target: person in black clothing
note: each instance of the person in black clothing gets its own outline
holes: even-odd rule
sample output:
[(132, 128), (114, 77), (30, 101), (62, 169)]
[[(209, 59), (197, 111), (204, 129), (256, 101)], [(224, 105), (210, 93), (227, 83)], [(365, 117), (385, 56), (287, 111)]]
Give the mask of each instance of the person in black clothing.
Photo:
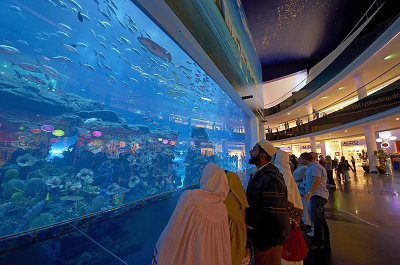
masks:
[(293, 167), (292, 174), (297, 168), (299, 163), (295, 155), (293, 153), (290, 157), (290, 160), (293, 165)]
[(262, 140), (256, 144), (250, 152), (251, 157), (248, 163), (256, 165), (257, 169), (251, 176), (246, 193), (249, 205), (246, 211), (246, 222), (248, 229), (248, 241), (252, 246), (254, 251), (255, 265), (262, 265), (266, 264), (277, 265), (281, 265), (281, 254), (284, 243), (288, 240), (290, 233), (287, 199), (287, 189), (282, 175), (277, 167), (270, 163), (272, 157), (276, 151), (275, 147), (269, 142), (265, 140)]

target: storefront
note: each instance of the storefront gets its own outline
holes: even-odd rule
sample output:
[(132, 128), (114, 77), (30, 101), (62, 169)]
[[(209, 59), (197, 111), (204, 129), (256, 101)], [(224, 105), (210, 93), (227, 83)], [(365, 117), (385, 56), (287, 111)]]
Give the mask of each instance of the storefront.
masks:
[(351, 164), (352, 155), (356, 160), (356, 164), (362, 165), (361, 164), (362, 160), (361, 162), (360, 156), (362, 153), (362, 151), (367, 152), (366, 142), (365, 139), (359, 139), (355, 140), (346, 140), (342, 141), (341, 145), (342, 149), (342, 154)]

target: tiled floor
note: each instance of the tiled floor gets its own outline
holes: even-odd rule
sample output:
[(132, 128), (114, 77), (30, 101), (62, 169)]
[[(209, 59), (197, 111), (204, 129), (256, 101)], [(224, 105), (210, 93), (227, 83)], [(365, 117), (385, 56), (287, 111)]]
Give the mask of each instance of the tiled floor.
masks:
[[(335, 178), (337, 189), (333, 192), (326, 206), (326, 215), (330, 229), (332, 253), (329, 259), (321, 252), (315, 251), (309, 252), (303, 263), (309, 265), (319, 264), (346, 265), (358, 265), (371, 264), (375, 265), (386, 264), (400, 264), (400, 172), (394, 172), (393, 176), (389, 175), (365, 174), (361, 168), (357, 168), (357, 174), (350, 172), (351, 178), (349, 183), (340, 182), (337, 177)], [(309, 237), (305, 239), (309, 242)]]

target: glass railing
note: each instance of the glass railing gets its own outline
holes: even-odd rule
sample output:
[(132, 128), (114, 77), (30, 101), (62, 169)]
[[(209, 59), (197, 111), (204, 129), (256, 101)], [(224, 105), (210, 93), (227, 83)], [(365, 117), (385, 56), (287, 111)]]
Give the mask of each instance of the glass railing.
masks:
[[(272, 141), (275, 140), (280, 140), (316, 132), (328, 129), (365, 118), (366, 117), (400, 106), (400, 79), (382, 88), (373, 85), (368, 91), (369, 93), (376, 92), (371, 94), (365, 98), (347, 106), (340, 110), (333, 112), (315, 120), (286, 130), (274, 133), (267, 133), (267, 139)], [(375, 79), (374, 82), (379, 82), (379, 79)], [(378, 89), (378, 91), (373, 91)]]

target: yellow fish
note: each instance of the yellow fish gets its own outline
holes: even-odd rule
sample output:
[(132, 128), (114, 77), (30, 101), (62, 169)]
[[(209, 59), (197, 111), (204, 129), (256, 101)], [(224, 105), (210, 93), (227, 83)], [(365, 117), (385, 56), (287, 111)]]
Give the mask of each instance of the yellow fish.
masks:
[(49, 200), (49, 192), (48, 192), (45, 200)]

